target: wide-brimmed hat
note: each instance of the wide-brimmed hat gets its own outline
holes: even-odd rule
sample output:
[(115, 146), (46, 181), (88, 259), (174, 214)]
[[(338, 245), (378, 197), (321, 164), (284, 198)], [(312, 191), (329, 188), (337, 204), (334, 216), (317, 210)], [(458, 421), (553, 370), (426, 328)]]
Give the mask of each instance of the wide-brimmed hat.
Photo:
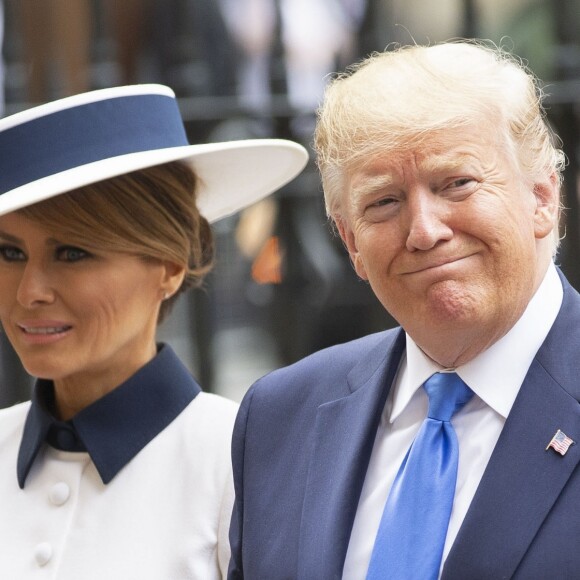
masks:
[(292, 180), (304, 167), (308, 158), (306, 150), (299, 144), (281, 139), (255, 139), (195, 145), (189, 145), (174, 92), (166, 86), (149, 84), (109, 88), (73, 96), (26, 110), (0, 120), (0, 215), (4, 214), (95, 182), (167, 162), (180, 160), (190, 164), (200, 180), (197, 203), (201, 213), (211, 222), (231, 214), (261, 199)]

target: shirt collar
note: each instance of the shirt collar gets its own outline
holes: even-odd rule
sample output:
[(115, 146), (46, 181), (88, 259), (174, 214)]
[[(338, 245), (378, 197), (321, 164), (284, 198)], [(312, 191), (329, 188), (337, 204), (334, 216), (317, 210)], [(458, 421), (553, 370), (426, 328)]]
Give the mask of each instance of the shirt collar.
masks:
[[(551, 262), (542, 282), (520, 318), (508, 333), (486, 350), (469, 362), (455, 369), (458, 374), (483, 401), (505, 419), (509, 413), (534, 357), (545, 339), (555, 320), (562, 303), (563, 289), (555, 265)], [(434, 373), (444, 369), (426, 355), (407, 333), (406, 338), (406, 358), (402, 361), (389, 419), (391, 423), (397, 418), (406, 407), (416, 391)]]
[(157, 355), (124, 383), (77, 414), (68, 422), (57, 421), (50, 412), (52, 385), (50, 381), (38, 380), (35, 386), (29, 411), (26, 420), (17, 461), (17, 475), (19, 484), (22, 489), (36, 457), (47, 439), (60, 448), (72, 451), (87, 450), (102, 480), (106, 484), (153, 439), (171, 423), (187, 406), (201, 390), (189, 372), (169, 346), (162, 344)]

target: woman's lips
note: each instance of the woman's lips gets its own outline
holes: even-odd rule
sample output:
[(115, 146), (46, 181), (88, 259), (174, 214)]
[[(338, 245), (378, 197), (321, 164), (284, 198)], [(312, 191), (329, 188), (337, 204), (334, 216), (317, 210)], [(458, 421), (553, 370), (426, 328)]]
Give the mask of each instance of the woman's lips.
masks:
[(21, 335), (27, 343), (34, 344), (45, 344), (55, 342), (65, 337), (73, 327), (71, 325), (58, 321), (46, 321), (48, 322), (20, 323), (16, 324), (21, 331)]

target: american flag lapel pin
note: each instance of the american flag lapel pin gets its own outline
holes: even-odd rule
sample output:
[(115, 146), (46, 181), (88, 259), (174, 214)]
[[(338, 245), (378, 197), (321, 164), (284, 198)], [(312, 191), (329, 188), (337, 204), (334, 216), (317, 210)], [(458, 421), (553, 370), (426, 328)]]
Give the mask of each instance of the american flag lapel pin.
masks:
[(564, 456), (568, 450), (570, 446), (576, 443), (562, 431), (559, 428), (554, 435), (546, 448), (546, 451), (551, 448), (557, 452)]

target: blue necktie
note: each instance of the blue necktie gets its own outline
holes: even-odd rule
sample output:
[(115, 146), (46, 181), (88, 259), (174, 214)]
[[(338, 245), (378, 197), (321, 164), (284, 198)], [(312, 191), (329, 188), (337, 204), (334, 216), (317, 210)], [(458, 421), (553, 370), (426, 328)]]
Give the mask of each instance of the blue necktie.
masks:
[(436, 373), (423, 384), (429, 398), (428, 414), (402, 463), (387, 500), (377, 534), (367, 574), (367, 580), (436, 580), (438, 576), (455, 492), (458, 462), (458, 444), (455, 432), (450, 422), (451, 417), (472, 397), (472, 392), (456, 373)]

